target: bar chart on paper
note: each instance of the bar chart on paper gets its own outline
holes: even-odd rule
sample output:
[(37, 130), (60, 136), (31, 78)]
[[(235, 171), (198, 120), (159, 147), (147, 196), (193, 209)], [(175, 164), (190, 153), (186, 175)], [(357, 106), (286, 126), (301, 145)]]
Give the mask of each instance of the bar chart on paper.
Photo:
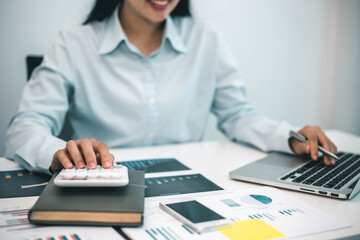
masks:
[(263, 205), (268, 204), (272, 202), (272, 200), (271, 198), (267, 196), (254, 194), (249, 194), (251, 195), (246, 195), (241, 198), (242, 201), (253, 205)]
[[(164, 227), (160, 227), (150, 228), (144, 229), (148, 236), (155, 240), (160, 239), (182, 239), (179, 234), (180, 233), (176, 233), (176, 230), (169, 226), (162, 226)], [(188, 227), (183, 226), (186, 228)]]
[(55, 239), (62, 240), (68, 240), (66, 239), (75, 240), (80, 240), (83, 238), (79, 238), (81, 237), (77, 234), (72, 234), (68, 235), (61, 235), (57, 237), (53, 237), (53, 236), (45, 238), (48, 240), (57, 240)]
[(190, 170), (190, 168), (189, 168), (174, 158), (161, 158), (157, 159), (150, 159), (131, 161), (127, 161), (117, 162), (118, 166), (120, 164), (125, 166), (130, 170), (144, 170), (146, 174), (147, 173), (167, 172), (174, 171)]
[(148, 228), (144, 229), (144, 230), (153, 240), (162, 239), (168, 239), (177, 240), (186, 239), (190, 238), (194, 236), (200, 236), (201, 234), (196, 232), (192, 230), (188, 227), (186, 225), (182, 224), (180, 228), (182, 230), (186, 230), (184, 231), (179, 231), (177, 225), (176, 227), (167, 225), (167, 226)]
[(173, 217), (161, 210), (158, 206), (158, 202), (152, 201), (147, 203), (144, 218), (144, 223), (142, 227), (136, 228), (123, 228), (124, 232), (133, 239), (156, 240), (179, 240), (196, 239), (202, 235), (195, 232), (177, 220)]
[[(159, 209), (157, 201), (147, 201), (144, 218), (144, 226), (137, 228), (124, 228), (124, 232), (134, 239), (148, 239), (152, 240), (167, 239), (177, 240), (182, 239), (190, 239), (195, 237), (195, 239), (228, 239), (228, 236), (234, 236), (237, 234), (244, 234), (244, 230), (250, 236), (254, 236), (259, 233), (258, 229), (266, 227), (272, 233), (278, 234), (271, 237), (294, 237), (349, 227), (349, 224), (326, 213), (322, 212), (287, 195), (277, 189), (266, 187), (259, 187), (249, 189), (242, 189), (234, 193), (228, 192), (214, 192), (211, 194), (194, 196), (195, 199), (206, 206), (217, 211), (218, 213), (234, 222), (233, 226), (229, 232), (225, 234), (221, 231), (215, 231), (207, 233), (199, 234), (193, 232), (184, 226), (174, 218)], [(159, 183), (152, 184), (163, 185), (163, 180)]]
[(284, 210), (280, 210), (268, 212), (262, 212), (260, 211), (255, 214), (249, 214), (248, 217), (250, 219), (260, 219), (264, 221), (268, 221), (269, 220), (271, 221), (286, 220), (287, 217), (296, 217), (300, 214), (301, 215), (306, 214), (303, 210), (299, 209), (288, 209)]
[[(56, 227), (51, 227), (45, 228), (45, 227), (40, 231), (34, 231), (36, 230), (24, 232), (13, 235), (8, 235), (10, 236), (9, 240), (21, 239), (38, 240), (89, 240), (102, 239), (101, 236), (98, 235), (95, 237), (91, 235), (95, 233), (94, 232), (93, 230), (88, 229), (88, 233), (87, 234), (85, 229), (81, 229), (80, 231), (75, 229), (73, 230), (57, 230)], [(114, 234), (113, 237), (109, 239), (121, 239), (122, 238), (116, 236), (115, 238), (114, 238)], [(11, 236), (15, 236), (12, 239)], [(18, 238), (16, 237), (21, 237), (22, 238)], [(106, 236), (104, 239), (107, 239)], [(81, 233), (76, 233), (79, 232)]]
[(75, 233), (67, 234), (60, 234), (54, 235), (49, 233), (44, 235), (43, 232), (37, 230), (46, 228), (46, 226), (36, 225), (31, 224), (28, 219), (27, 214), (28, 216), (29, 209), (18, 209), (20, 210), (4, 211), (0, 211), (0, 229), (5, 230), (9, 234), (15, 236), (19, 233), (23, 233), (27, 231), (29, 232), (26, 235), (26, 239), (41, 239), (42, 236), (44, 240), (45, 239), (74, 240), (78, 240), (83, 239), (79, 235)]
[(295, 209), (291, 208), (293, 209), (279, 210), (278, 212), (283, 215), (288, 216), (293, 216), (299, 214), (307, 214), (302, 210), (297, 208)]
[(73, 233), (68, 234), (60, 233), (56, 235), (57, 234), (51, 233), (45, 234), (39, 231), (38, 232), (34, 232), (22, 234), (22, 237), (26, 237), (23, 239), (44, 240), (83, 240), (88, 239), (90, 238), (80, 236), (79, 234)]
[(0, 211), (0, 229), (4, 229), (8, 232), (13, 232), (29, 229), (38, 227), (30, 224), (27, 216), (29, 211), (29, 209), (17, 209), (19, 210), (4, 211)]
[(241, 205), (233, 200), (231, 199), (221, 199), (220, 201), (227, 205), (228, 206), (232, 208), (235, 207), (240, 207)]
[(251, 189), (244, 189), (234, 193), (229, 193), (220, 195), (206, 196), (201, 196), (196, 199), (212, 209), (217, 209), (224, 216), (231, 219), (235, 222), (239, 222), (251, 220), (260, 220), (264, 222), (288, 237), (292, 237), (321, 232), (347, 227), (350, 225), (326, 213), (320, 211), (295, 199), (288, 196), (277, 189), (266, 187), (260, 187)]
[(39, 196), (46, 184), (52, 176), (26, 171), (28, 170), (17, 170), (13, 171), (0, 171), (0, 198), (26, 197), (31, 196)]
[(255, 219), (268, 220), (275, 221), (277, 218), (271, 214), (269, 213), (264, 213), (260, 212), (262, 213), (252, 214), (247, 216), (251, 219)]
[(188, 175), (166, 176), (162, 177), (150, 178), (146, 178), (145, 181), (146, 188), (145, 191), (145, 197), (154, 197), (159, 196), (174, 195), (203, 192), (223, 190), (223, 189), (211, 181), (200, 174), (190, 174)]

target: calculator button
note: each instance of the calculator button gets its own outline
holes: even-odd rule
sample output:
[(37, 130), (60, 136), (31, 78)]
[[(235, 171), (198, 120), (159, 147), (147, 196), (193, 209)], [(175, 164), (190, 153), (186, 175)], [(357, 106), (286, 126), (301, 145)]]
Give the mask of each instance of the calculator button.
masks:
[(97, 175), (95, 176), (91, 176), (90, 174), (87, 178), (87, 180), (98, 180), (98, 176)]
[(62, 175), (64, 176), (60, 179), (65, 180), (72, 180), (73, 176), (74, 175)]
[(110, 174), (114, 177), (116, 177), (121, 178), (124, 174), (121, 172), (113, 172)]
[(101, 176), (101, 178), (99, 179), (104, 180), (112, 180), (112, 176), (108, 175), (110, 176)]
[(88, 173), (87, 176), (90, 177), (98, 177), (99, 175), (99, 173), (95, 172), (93, 173)]
[(75, 174), (77, 175), (75, 176), (86, 176), (87, 174), (87, 173), (85, 169), (80, 169), (78, 170), (77, 170)]
[(74, 176), (73, 180), (86, 180), (87, 178), (87, 176), (86, 175), (82, 176), (77, 175), (75, 176)]
[(65, 172), (60, 174), (63, 176), (73, 176), (75, 174), (71, 173), (67, 173)]
[(112, 169), (107, 169), (103, 168), (101, 169), (100, 170), (101, 173), (111, 172)]
[(98, 175), (99, 174), (99, 170), (97, 169), (92, 169), (94, 170), (90, 170), (86, 173), (88, 173), (88, 175), (93, 175), (91, 176), (95, 175)]
[(75, 168), (70, 168), (72, 169), (64, 169), (63, 172), (65, 174), (72, 174), (76, 171)]
[(118, 187), (125, 186), (129, 183), (127, 167), (123, 166), (116, 166), (106, 169), (99, 165), (94, 169), (88, 169), (87, 167), (79, 169), (75, 167), (71, 169), (63, 169), (59, 174), (54, 180), (54, 184), (59, 186), (66, 187)]

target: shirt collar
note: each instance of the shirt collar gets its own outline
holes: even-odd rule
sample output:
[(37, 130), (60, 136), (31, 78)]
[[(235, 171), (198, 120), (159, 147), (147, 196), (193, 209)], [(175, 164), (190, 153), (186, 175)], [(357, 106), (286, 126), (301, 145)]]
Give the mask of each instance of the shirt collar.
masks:
[[(118, 17), (118, 13), (120, 5), (119, 5), (109, 18), (104, 21), (104, 36), (98, 52), (100, 54), (106, 54), (111, 52), (123, 41), (127, 39), (125, 32), (123, 30)], [(186, 52), (186, 48), (172, 19), (169, 15), (166, 20), (164, 39), (168, 39), (171, 45), (176, 51), (181, 52)]]
[(168, 39), (172, 47), (179, 52), (185, 53), (187, 51), (186, 47), (183, 42), (179, 33), (172, 18), (169, 15), (166, 20), (165, 31), (164, 35), (164, 39)]
[(120, 5), (118, 5), (114, 12), (112, 14), (108, 19), (104, 20), (104, 32), (103, 39), (98, 52), (100, 54), (106, 54), (111, 52), (118, 46), (120, 42), (126, 40), (126, 36), (119, 21), (118, 14), (119, 9)]

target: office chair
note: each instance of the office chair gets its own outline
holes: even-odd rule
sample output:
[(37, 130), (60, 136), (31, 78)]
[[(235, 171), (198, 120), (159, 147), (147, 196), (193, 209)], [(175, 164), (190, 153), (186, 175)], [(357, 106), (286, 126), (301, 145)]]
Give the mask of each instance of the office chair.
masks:
[(42, 56), (34, 55), (29, 55), (26, 57), (27, 73), (27, 81), (29, 80), (33, 71), (36, 67), (40, 65), (43, 59), (43, 57)]
[[(26, 57), (27, 75), (27, 81), (29, 81), (32, 73), (35, 68), (40, 65), (43, 59), (43, 56), (37, 55), (29, 55)], [(70, 124), (69, 117), (68, 119), (68, 114), (66, 114), (64, 125), (61, 131), (61, 133), (57, 136), (60, 138), (66, 141), (72, 139), (73, 128), (72, 127)]]

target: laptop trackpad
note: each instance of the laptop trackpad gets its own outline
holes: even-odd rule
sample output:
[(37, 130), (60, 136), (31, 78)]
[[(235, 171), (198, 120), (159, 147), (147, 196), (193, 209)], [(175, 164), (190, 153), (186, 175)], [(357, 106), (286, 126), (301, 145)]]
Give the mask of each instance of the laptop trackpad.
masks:
[(281, 153), (271, 153), (266, 157), (257, 161), (258, 163), (270, 165), (275, 166), (279, 166), (285, 168), (291, 168), (289, 169), (295, 168), (309, 161), (301, 157), (293, 155)]

